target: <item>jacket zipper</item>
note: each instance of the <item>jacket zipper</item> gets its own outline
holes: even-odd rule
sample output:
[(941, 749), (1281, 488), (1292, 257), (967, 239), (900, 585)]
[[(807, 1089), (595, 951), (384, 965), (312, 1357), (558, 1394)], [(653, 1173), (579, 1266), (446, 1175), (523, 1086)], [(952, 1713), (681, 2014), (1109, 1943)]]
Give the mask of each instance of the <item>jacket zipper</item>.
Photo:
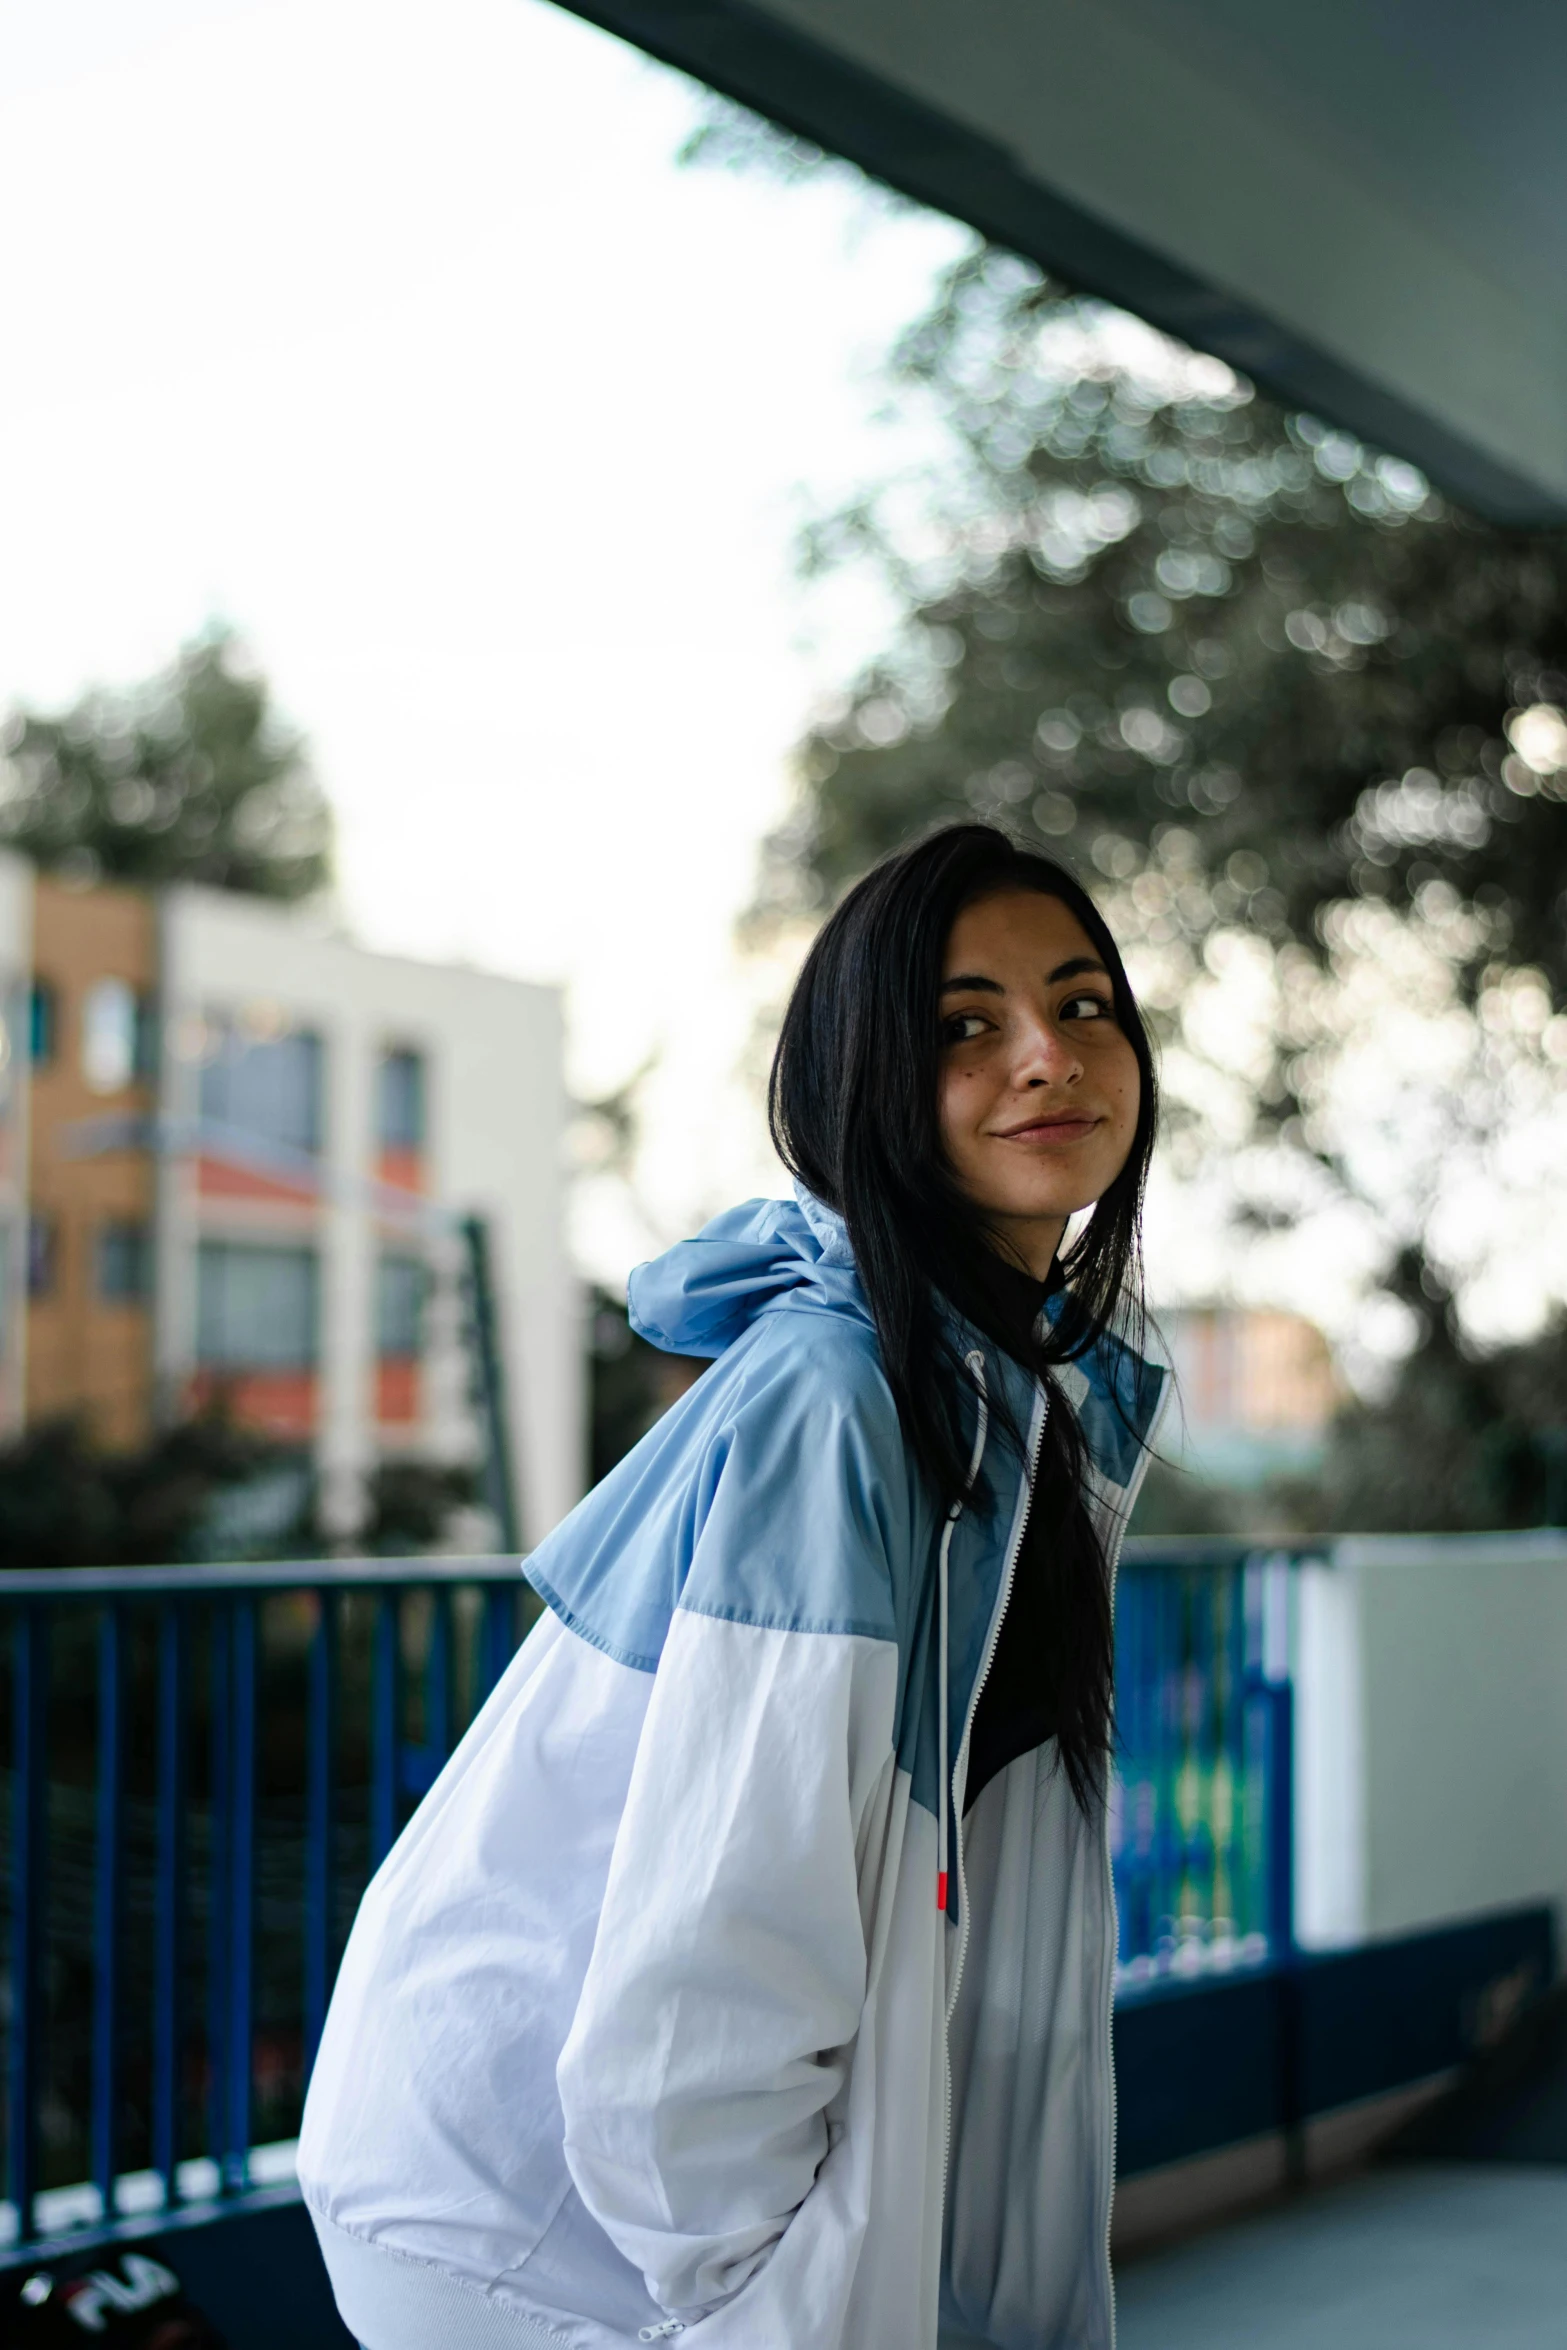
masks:
[[(1108, 2191), (1105, 2210), (1103, 2251), (1109, 2321), (1109, 2350), (1115, 2350), (1118, 2329), (1115, 2284), (1111, 2248), (1118, 2135), (1118, 2101), (1113, 2042), (1113, 2012), (1116, 1957), (1118, 1948), (1118, 1918), (1109, 1835), (1108, 1787), (1101, 1813), (1100, 1830), (1110, 1931), (1110, 1944), (1102, 2006), (1109, 2075), (1107, 2170)], [(1112, 1623), (1119, 1564), (1129, 1513), (1121, 1518), (1109, 1564), (1108, 1577)]]
[(967, 1761), (973, 1721), (991, 1669), (1033, 1507), (1034, 1491), (1048, 1406), (1047, 1398), (1041, 1392), (1030, 1442), (1026, 1498), (1020, 1523), (1011, 1547), (998, 1606), (993, 1616), (984, 1656), (970, 1699), (948, 1793), (953, 1809), (957, 1884), (962, 1917), (959, 1947), (947, 2003), (946, 2022), (949, 2027), (961, 1981), (969, 1934), (969, 1912), (963, 1858), (963, 1829), (956, 1791), (960, 1773), (966, 1782)]
[(1034, 1491), (1048, 1402), (1041, 1390), (1030, 1441), (1026, 1498), (1022, 1516), (1009, 1555), (998, 1604), (994, 1611), (981, 1668), (972, 1692), (949, 1785), (943, 1791), (943, 1799), (953, 1805), (956, 1872), (961, 1915), (960, 1940), (951, 1983), (947, 1993), (943, 2028), (945, 2091), (941, 2205), (944, 2225), (945, 2196), (950, 2160), (952, 2093), (949, 2034), (966, 1956), (970, 1917), (963, 1861), (963, 1826), (956, 1795), (959, 1774), (965, 1777), (973, 1719), (991, 1668), (1032, 1509)]
[[(1104, 2255), (1110, 2325), (1110, 2350), (1115, 2350), (1117, 2335), (1116, 2295), (1111, 2251), (1118, 2131), (1118, 2102), (1113, 2049), (1113, 2013), (1115, 1968), (1118, 1945), (1118, 1920), (1109, 1837), (1108, 1799), (1101, 1812), (1101, 1835), (1111, 1940), (1103, 2002), (1105, 2041), (1109, 2057), (1108, 2195), (1104, 2236)], [(1130, 1506), (1120, 1518), (1109, 1561), (1108, 1576), (1112, 1623), (1120, 1558), (1131, 1513)], [(1168, 1406), (1171, 1388), (1168, 1374), (1160, 1399), (1143, 1438), (1144, 1458), (1150, 1458)]]
[[(966, 1957), (970, 1915), (963, 1859), (963, 1826), (956, 1793), (959, 1774), (965, 1775), (972, 1723), (992, 1665), (1031, 1514), (1048, 1403), (1044, 1396), (1031, 1434), (1027, 1497), (1019, 1527), (1010, 1551), (999, 1603), (992, 1620), (985, 1654), (970, 1700), (950, 1785), (943, 1793), (953, 1805), (957, 1886), (962, 1918), (959, 1948), (947, 1999), (944, 2023), (945, 2093), (941, 2206), (943, 2213), (950, 2162), (952, 2095), (949, 2035)], [(1115, 2165), (1118, 2136), (1118, 2099), (1113, 2056), (1113, 2007), (1115, 1956), (1118, 1932), (1107, 1802), (1101, 1813), (1100, 1832), (1111, 1939), (1101, 2010), (1109, 2060), (1108, 2137), (1105, 2174), (1109, 2182), (1103, 2242), (1110, 2350), (1115, 2350), (1117, 2335), (1116, 2295), (1111, 2254)], [(1127, 1520), (1122, 1517), (1108, 1565), (1112, 1620), (1118, 1571)]]
[[(944, 2018), (945, 2094), (941, 2206), (944, 2218), (952, 2119), (952, 2089), (950, 2063), (950, 2025), (961, 1983), (969, 1930), (969, 1907), (964, 1869), (962, 1818), (955, 1793), (960, 1772), (965, 1775), (972, 1723), (991, 1668), (1031, 1513), (1048, 1403), (1043, 1394), (1031, 1434), (1027, 1498), (1018, 1531), (1010, 1551), (998, 1607), (994, 1613), (982, 1665), (969, 1704), (949, 1787), (943, 1793), (953, 1806), (957, 1884), (962, 1916), (959, 1947)], [(1118, 2127), (1118, 2101), (1113, 2052), (1113, 2002), (1118, 1923), (1109, 1837), (1108, 1801), (1101, 1811), (1100, 1832), (1111, 1940), (1101, 2007), (1109, 2065), (1106, 2176), (1109, 2183), (1103, 2245), (1109, 2324), (1109, 2350), (1115, 2350), (1118, 2329), (1111, 2243)], [(1112, 1621), (1119, 1564), (1130, 1511), (1120, 1520), (1108, 1567)], [(1150, 1450), (1163, 1412), (1159, 1410), (1145, 1440)]]

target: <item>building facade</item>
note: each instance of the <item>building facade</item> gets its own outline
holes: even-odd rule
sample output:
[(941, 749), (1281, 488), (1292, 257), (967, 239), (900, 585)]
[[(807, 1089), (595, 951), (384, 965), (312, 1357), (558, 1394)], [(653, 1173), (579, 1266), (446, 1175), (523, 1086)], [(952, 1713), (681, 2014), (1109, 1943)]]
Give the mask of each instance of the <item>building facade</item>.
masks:
[(583, 1460), (579, 1306), (564, 1250), (562, 1007), (556, 991), (474, 971), (370, 953), (335, 934), (312, 912), (211, 890), (80, 887), (0, 859), (0, 973), (9, 1007), (0, 1109), (0, 1217), (5, 1221), (6, 1307), (0, 1332), (0, 1418), (9, 1429), (81, 1411), (106, 1443), (126, 1447), (222, 1393), (236, 1417), (313, 1464), (326, 1527), (351, 1534), (376, 1465), (399, 1458), (458, 1463), (480, 1448), (463, 1219), (482, 1224), (504, 1375), (504, 1415), (524, 1540), (537, 1540), (580, 1492)]
[(1316, 1325), (1298, 1314), (1276, 1309), (1216, 1305), (1177, 1308), (1158, 1315), (1158, 1325), (1177, 1375), (1177, 1421), (1165, 1431), (1164, 1448), (1192, 1474), (1222, 1484), (1248, 1488), (1277, 1473), (1309, 1473), (1322, 1459), (1332, 1418), (1346, 1396), (1327, 1338)]

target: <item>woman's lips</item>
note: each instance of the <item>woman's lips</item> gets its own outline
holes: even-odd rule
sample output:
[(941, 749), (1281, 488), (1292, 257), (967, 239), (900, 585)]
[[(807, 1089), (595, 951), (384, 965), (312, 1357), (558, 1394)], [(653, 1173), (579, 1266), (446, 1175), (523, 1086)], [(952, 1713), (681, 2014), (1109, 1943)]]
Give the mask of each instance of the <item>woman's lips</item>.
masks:
[(1001, 1131), (997, 1138), (1045, 1145), (1070, 1143), (1082, 1139), (1101, 1121), (1095, 1116), (1079, 1114), (1055, 1118), (1042, 1118), (1015, 1129)]

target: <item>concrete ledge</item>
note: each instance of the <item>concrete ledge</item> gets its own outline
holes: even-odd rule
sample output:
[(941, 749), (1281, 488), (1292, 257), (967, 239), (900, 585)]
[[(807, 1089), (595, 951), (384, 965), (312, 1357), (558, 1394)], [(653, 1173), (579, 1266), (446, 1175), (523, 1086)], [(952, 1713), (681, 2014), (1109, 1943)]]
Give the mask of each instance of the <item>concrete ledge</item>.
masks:
[(1130, 2258), (1272, 2202), (1303, 2184), (1324, 2182), (1355, 2170), (1413, 2116), (1434, 2102), (1451, 2084), (1455, 2072), (1451, 2068), (1425, 2080), (1312, 2118), (1300, 2133), (1273, 2130), (1235, 2145), (1142, 2172), (1117, 2183), (1111, 2246), (1118, 2261)]
[(1497, 2039), (1499, 2030), (1555, 1979), (1553, 1918), (1546, 1908), (1529, 1907), (1337, 1953), (1303, 1953), (1288, 1966), (1162, 1983), (1119, 2000), (1115, 2020), (1119, 2168), (1122, 2184), (1246, 2147), (1292, 2143), (1298, 2176), (1303, 2129), (1325, 2145), (1354, 2125), (1341, 2118), (1449, 2075)]

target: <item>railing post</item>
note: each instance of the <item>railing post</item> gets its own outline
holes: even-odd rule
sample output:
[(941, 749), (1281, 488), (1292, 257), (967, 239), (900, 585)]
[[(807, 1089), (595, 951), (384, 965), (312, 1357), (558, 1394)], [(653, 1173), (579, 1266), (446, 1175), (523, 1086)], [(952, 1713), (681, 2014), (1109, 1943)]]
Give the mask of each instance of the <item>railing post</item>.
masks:
[(1272, 1748), (1269, 1795), (1269, 1945), (1273, 1962), (1277, 2024), (1277, 2104), (1284, 2145), (1286, 2183), (1292, 2188), (1304, 2187), (1309, 2177), (1304, 2074), (1303, 1980), (1294, 1935), (1293, 1874), (1293, 1689), (1287, 1681), (1271, 1690), (1270, 1733)]
[[(89, 2059), (81, 2085), (62, 2080), (73, 2144), (83, 2134), (99, 2239), (116, 2231), (125, 2192), (127, 2062), (148, 2037), (148, 2154), (164, 2207), (181, 2203), (183, 2157), (207, 2154), (221, 2194), (243, 2193), (258, 2115), (256, 2015), (286, 1988), (263, 1969), (259, 1907), (273, 1825), (262, 1806), (260, 1705), (272, 1694), (263, 1672), (267, 1593), (315, 1589), (320, 1609), (309, 1654), (302, 1914), (288, 1930), (303, 1967), (288, 1985), (287, 2020), (299, 2019), (307, 2072), (318, 2045), (335, 1972), (343, 1867), (338, 1831), (344, 1589), (371, 1599), (370, 1842), (377, 1865), (395, 1840), (407, 1803), (446, 1757), (469, 1707), (470, 1676), (458, 1671), (457, 1628), (478, 1639), (474, 1686), (487, 1695), (512, 1658), (522, 1587), (513, 1567), (476, 1559), (445, 1566), (365, 1560), (344, 1565), (86, 1570), (0, 1572), (0, 1669), (9, 1664), (10, 1897), (0, 2022), (7, 2058), (3, 2192), (16, 2211), (16, 2243), (35, 2242), (50, 2045), (46, 1992), (57, 1947), (90, 1972)], [(57, 1624), (62, 1617), (93, 1646), (92, 1687), (71, 1694), (97, 1726), (91, 1765), (90, 1907), (51, 1907), (51, 1879), (70, 1858), (53, 1852), (51, 1675)], [(423, 1745), (410, 1747), (404, 1715), (402, 1620), (408, 1590), (427, 1589), (432, 1612), (423, 1665)], [(152, 1717), (151, 1911), (143, 1940), (131, 1764), (147, 1707)], [(453, 1591), (474, 1580), (482, 1595), (477, 1621)], [(210, 1820), (196, 1800), (210, 1788)]]
[(396, 1590), (378, 1592), (372, 1640), (371, 1721), (370, 1860), (372, 1871), (380, 1865), (396, 1839), (397, 1825), (399, 1714), (399, 1610)]
[(1286, 2181), (1292, 2188), (1304, 2185), (1308, 2174), (1302, 2069), (1302, 1988), (1294, 1931), (1294, 1693), (1290, 1670), (1291, 1563), (1284, 1557), (1269, 1560), (1264, 1570), (1262, 1668), (1266, 1709), (1266, 1806), (1267, 1938), (1273, 1976), (1276, 2019), (1276, 2104), (1284, 2145)]
[(159, 1625), (156, 1756), (156, 1827), (152, 2121), (152, 2165), (162, 2179), (164, 2204), (171, 2208), (179, 2199), (178, 2179), (184, 2019), (183, 1992), (185, 1869), (185, 1713), (188, 1689), (186, 1617), (182, 1604), (175, 1600), (162, 1608)]
[(1148, 1595), (1146, 1575), (1123, 1569), (1117, 1587), (1115, 1636), (1118, 1744), (1120, 1748), (1119, 1833), (1116, 1867), (1118, 1923), (1118, 1960), (1124, 1962), (1152, 1947), (1150, 1900), (1153, 1823), (1149, 1800), (1149, 1757), (1154, 1744), (1147, 1635)]
[(1189, 1668), (1192, 1689), (1193, 1731), (1188, 1749), (1189, 1767), (1194, 1762), (1198, 1788), (1193, 1835), (1192, 1879), (1200, 1890), (1202, 1909), (1200, 1948), (1205, 1957), (1210, 1948), (1218, 1892), (1219, 1868), (1215, 1823), (1219, 1770), (1223, 1753), (1220, 1707), (1222, 1700), (1222, 1654), (1218, 1637), (1222, 1608), (1221, 1577), (1211, 1571), (1194, 1575), (1192, 1599), (1192, 1661)]
[(1155, 1649), (1158, 1679), (1155, 1862), (1152, 1909), (1155, 1949), (1168, 1937), (1169, 1955), (1174, 1957), (1183, 1871), (1184, 1850), (1179, 1814), (1180, 1761), (1184, 1732), (1184, 1614), (1180, 1574), (1168, 1571), (1158, 1579), (1155, 1619)]
[(100, 1627), (94, 1908), (91, 2167), (105, 2221), (116, 2217), (117, 2135), (119, 2068), (120, 1952), (123, 1904), (124, 1852), (125, 1671), (123, 1613), (112, 1601), (103, 1610)]
[(438, 1771), (452, 1750), (453, 1692), (453, 1670), (450, 1591), (443, 1587), (435, 1590), (426, 1673), (425, 1718), (426, 1738), (434, 1771)]
[(520, 1521), (508, 1418), (506, 1375), (501, 1347), (488, 1222), (473, 1213), (461, 1221), (467, 1289), (467, 1338), (472, 1351), (472, 1391), (479, 1410), (485, 1446), (481, 1472), (482, 1496), (495, 1521), (503, 1549), (514, 1552), (521, 1548)]
[(230, 1882), (228, 2065), (228, 2104), (223, 2184), (225, 2191), (241, 2191), (247, 2183), (251, 2126), (256, 1759), (256, 1601), (243, 1597), (235, 1601), (232, 1616), (233, 1651)]
[(333, 1976), (335, 1881), (333, 1846), (335, 1766), (337, 1645), (335, 1603), (331, 1589), (321, 1588), (317, 1594), (319, 1612), (311, 1643), (308, 1667), (308, 1733), (304, 1927), (303, 2071), (307, 2081), (320, 2043)]
[(1246, 1608), (1244, 1560), (1235, 1560), (1227, 1571), (1228, 1615), (1226, 1631), (1227, 1727), (1226, 1747), (1232, 1771), (1230, 1837), (1225, 1859), (1230, 1905), (1232, 1946), (1240, 1946), (1248, 1929), (1247, 1834)]
[(1267, 1873), (1267, 1934), (1270, 1957), (1278, 1964), (1287, 1964), (1294, 1952), (1294, 1884), (1293, 1688), (1288, 1680), (1270, 1682), (1267, 1689), (1267, 1806), (1266, 1829)]
[(490, 1584), (483, 1591), (481, 1686), (478, 1699), (481, 1705), (502, 1677), (515, 1651), (515, 1632), (517, 1592)]
[(1264, 1713), (1266, 1900), (1265, 1925), (1270, 1959), (1276, 1965), (1286, 1965), (1293, 1955), (1294, 1799), (1293, 1696), (1290, 1625), (1293, 1568), (1288, 1556), (1276, 1555), (1257, 1561), (1260, 1606), (1258, 1670)]
[(40, 2002), (47, 1806), (48, 1619), (44, 1608), (30, 1603), (18, 1608), (14, 1628), (12, 1696), (13, 1728), (13, 1803), (11, 2001), (8, 2023), (8, 2163), (10, 2198), (15, 2211), (18, 2242), (34, 2237), (37, 2181), (37, 2119), (42, 2011)]
[(232, 1748), (231, 1701), (231, 1603), (221, 1598), (213, 1606), (209, 1622), (210, 1786), (206, 1960), (208, 2070), (207, 2135), (209, 2157), (217, 2167), (220, 2184), (224, 2175), (227, 2155), (230, 1991), (230, 1879)]

